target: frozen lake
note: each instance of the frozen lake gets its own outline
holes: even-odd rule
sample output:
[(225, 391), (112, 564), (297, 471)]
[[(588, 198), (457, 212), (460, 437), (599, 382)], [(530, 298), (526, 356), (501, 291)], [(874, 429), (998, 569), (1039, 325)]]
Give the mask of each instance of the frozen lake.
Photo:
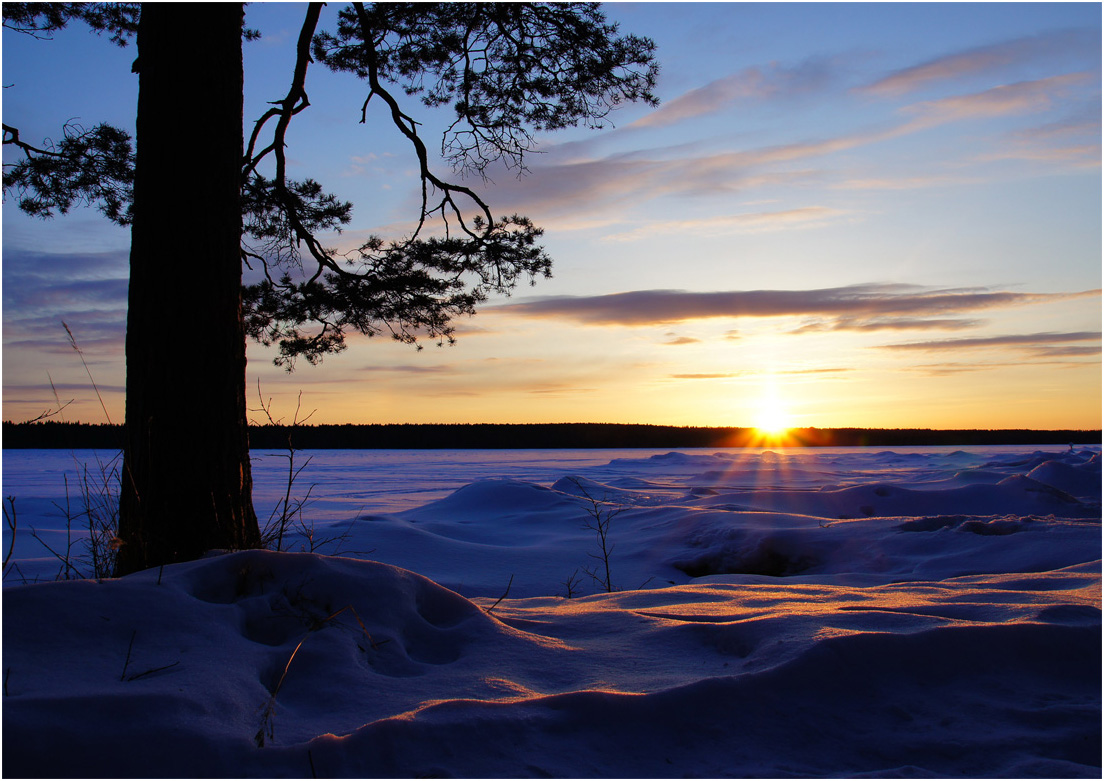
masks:
[[(326, 520), (340, 520), (342, 512), (388, 513), (409, 509), (440, 498), (475, 480), (499, 477), (549, 485), (566, 474), (584, 474), (595, 481), (623, 474), (626, 468), (610, 462), (646, 459), (672, 452), (690, 455), (724, 454), (738, 459), (772, 451), (795, 463), (832, 465), (840, 470), (859, 463), (855, 458), (890, 451), (902, 456), (915, 455), (936, 456), (967, 452), (975, 462), (1038, 451), (1059, 454), (1069, 451), (1068, 445), (1058, 444), (1051, 446), (999, 446), (963, 448), (955, 446), (900, 447), (675, 449), (389, 450), (317, 450), (296, 452), (296, 464), (311, 460), (298, 481), (305, 487), (315, 483), (314, 506)], [(2, 451), (3, 496), (13, 496), (20, 500), (64, 501), (64, 474), (73, 484), (86, 464), (95, 473), (98, 463), (110, 463), (115, 451), (42, 449)], [(252, 454), (256, 509), (260, 517), (282, 496), (286, 481), (287, 459), (278, 450), (253, 450)], [(903, 459), (895, 464), (878, 463), (879, 470), (905, 466)]]
[[(758, 493), (759, 509), (819, 513), (805, 506), (804, 493), (886, 483), (932, 490), (950, 488), (955, 480), (969, 484), (992, 482), (1027, 472), (1048, 460), (1085, 460), (1101, 448), (1076, 446), (1077, 457), (1066, 444), (1046, 446), (834, 448), (429, 450), (319, 450), (295, 452), (296, 468), (304, 467), (293, 487), (292, 498), (310, 495), (302, 516), (324, 536), (357, 527), (363, 545), (323, 548), (322, 552), (381, 551), (372, 535), (358, 520), (409, 512), (442, 501), (463, 487), (487, 481), (513, 481), (548, 488), (570, 475), (601, 484), (603, 493), (630, 488), (624, 502), (634, 505), (686, 504), (684, 494), (694, 489)], [(66, 529), (66, 489), (71, 515), (79, 514), (81, 475), (88, 474), (93, 485), (102, 484), (102, 473), (118, 468), (117, 450), (3, 450), (3, 497), (14, 497), (20, 526), (14, 557), (25, 580), (51, 579), (57, 573), (57, 562), (28, 532), (32, 527), (57, 550), (84, 534), (79, 522)], [(285, 451), (253, 450), (254, 505), (263, 526), (286, 493), (288, 463)], [(399, 554), (394, 562), (406, 566), (427, 564)], [(961, 512), (989, 512), (969, 499)], [(8, 550), (9, 530), (4, 527), (4, 551)], [(915, 514), (899, 508), (893, 514)], [(1011, 509), (1007, 500), (999, 510)]]

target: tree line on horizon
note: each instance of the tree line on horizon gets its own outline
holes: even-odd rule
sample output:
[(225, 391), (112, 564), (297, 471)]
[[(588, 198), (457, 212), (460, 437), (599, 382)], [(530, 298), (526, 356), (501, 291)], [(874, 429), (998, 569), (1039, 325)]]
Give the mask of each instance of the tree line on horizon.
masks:
[[(1102, 443), (1101, 430), (842, 428), (794, 428), (783, 438), (765, 439), (755, 428), (672, 426), (641, 424), (581, 423), (486, 424), (348, 424), (254, 425), (249, 428), (250, 449), (287, 449), (289, 440), (295, 449), (527, 449), (776, 447), (793, 446), (821, 447), (868, 446), (1090, 445)], [(124, 441), (124, 426), (49, 420), (30, 423), (2, 422), (2, 446), (6, 449), (119, 449)]]

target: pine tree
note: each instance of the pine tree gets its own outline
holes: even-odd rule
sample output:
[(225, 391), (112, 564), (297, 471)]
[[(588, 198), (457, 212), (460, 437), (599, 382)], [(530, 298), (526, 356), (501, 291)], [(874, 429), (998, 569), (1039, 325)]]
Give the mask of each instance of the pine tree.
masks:
[[(245, 548), (260, 544), (252, 503), (245, 396), (246, 336), (277, 348), (275, 362), (290, 369), (300, 356), (312, 364), (343, 349), (348, 332), (385, 333), (411, 345), (423, 338), (452, 342), (454, 317), (471, 313), (490, 295), (550, 274), (551, 260), (538, 243), (542, 231), (524, 216), (496, 216), (475, 191), (437, 176), (417, 124), (403, 110), (402, 99), (455, 110), (455, 119), (442, 136), (441, 151), (456, 172), (482, 174), (493, 164), (523, 170), (538, 133), (582, 124), (599, 128), (610, 111), (623, 101), (656, 102), (654, 44), (646, 38), (619, 35), (594, 4), (464, 3), (354, 3), (340, 12), (333, 31), (319, 31), (322, 3), (306, 6), (289, 92), (243, 133), (242, 39), (257, 36), (244, 27), (241, 4), (4, 3), (4, 27), (44, 37), (76, 18), (120, 44), (136, 39), (139, 86), (135, 151), (126, 133), (114, 127), (66, 128), (61, 142), (35, 147), (4, 123), (4, 141), (24, 154), (4, 171), (4, 193), (28, 213), (49, 218), (81, 202), (96, 205), (110, 220), (131, 226), (132, 238), (127, 327), (126, 428), (121, 493), (118, 574), (198, 556), (210, 548)], [(422, 180), (422, 202), (414, 230), (402, 240), (369, 239), (353, 253), (341, 254), (324, 246), (319, 237), (350, 223), (352, 208), (311, 179), (294, 181), (286, 174), (285, 138), (293, 117), (308, 108), (308, 70), (312, 63), (357, 75), (368, 88), (359, 116), (373, 99), (384, 103), (395, 131), (408, 141)], [(168, 344), (166, 330), (182, 330), (179, 344)], [(258, 276), (243, 287), (243, 263)]]

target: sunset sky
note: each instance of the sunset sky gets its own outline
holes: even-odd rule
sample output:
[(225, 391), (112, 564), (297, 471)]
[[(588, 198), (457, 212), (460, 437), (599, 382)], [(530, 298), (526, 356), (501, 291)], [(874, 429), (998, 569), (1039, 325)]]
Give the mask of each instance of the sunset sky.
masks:
[[(953, 428), (1098, 428), (1101, 424), (1101, 9), (1099, 3), (871, 4), (629, 3), (604, 6), (624, 32), (650, 36), (659, 45), (661, 107), (626, 106), (605, 131), (572, 130), (544, 136), (524, 178), (498, 171), (484, 196), (498, 213), (522, 213), (543, 227), (555, 277), (492, 302), (458, 325), (456, 346), (418, 350), (382, 339), (351, 338), (346, 352), (288, 374), (271, 364), (275, 352), (250, 344), (249, 407), (257, 407), (256, 381), (278, 417), (292, 418), (298, 393), (316, 423), (606, 422), (722, 426), (758, 425), (769, 417), (785, 425)], [(20, 214), (10, 199), (3, 207), (3, 418), (23, 421), (54, 405), (51, 378), (71, 420), (103, 421), (105, 416), (60, 322), (73, 329), (114, 423), (123, 421), (123, 351), (129, 234), (86, 209), (45, 223)], [(377, 107), (359, 124), (365, 88), (353, 78), (313, 67), (307, 84), (312, 106), (295, 120), (288, 142), (294, 177), (311, 177), (356, 206), (351, 228), (328, 243), (348, 250), (372, 233), (398, 234), (417, 212), (414, 156)], [(49, 43), (3, 32), (3, 117), (32, 142), (54, 134), (67, 119), (132, 127), (138, 80), (130, 71), (135, 54), (74, 25)], [(246, 121), (287, 92), (302, 5), (248, 5), (246, 22), (264, 37), (246, 44)], [(186, 362), (203, 361), (203, 348), (188, 339), (188, 321), (204, 314), (165, 290), (164, 347)], [(430, 148), (448, 120), (410, 102)], [(203, 176), (203, 161), (181, 158), (181, 175)], [(331, 26), (338, 6), (326, 7), (322, 27)], [(192, 121), (186, 105), (174, 121)]]

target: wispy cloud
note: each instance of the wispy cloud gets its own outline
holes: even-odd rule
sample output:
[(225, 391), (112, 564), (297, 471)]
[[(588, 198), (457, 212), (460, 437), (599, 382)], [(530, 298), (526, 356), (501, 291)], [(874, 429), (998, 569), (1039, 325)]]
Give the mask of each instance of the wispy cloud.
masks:
[[(952, 361), (901, 367), (901, 369), (920, 373), (936, 377), (952, 376), (959, 374), (1020, 368), (1026, 364), (1021, 360), (1017, 362), (987, 362), (981, 361), (959, 362)], [(1090, 364), (1082, 361), (1066, 360), (1040, 360), (1030, 360), (1030, 366), (1036, 368), (1044, 366), (1061, 370), (1083, 369)]]
[(673, 346), (678, 346), (701, 343), (701, 340), (693, 337), (681, 336), (674, 334), (668, 334), (669, 340), (663, 343), (664, 345)]
[(1101, 354), (1101, 346), (1082, 346), (1070, 345), (1068, 346), (1057, 346), (1035, 347), (1031, 349), (1033, 353), (1041, 357), (1085, 357), (1099, 355)]
[[(828, 327), (860, 328), (863, 324), (886, 327), (893, 318), (947, 320), (946, 316), (990, 309), (1101, 295), (1099, 290), (1070, 293), (1028, 293), (983, 289), (932, 289), (909, 285), (863, 284), (843, 287), (808, 290), (774, 290), (695, 292), (675, 290), (646, 290), (596, 296), (561, 296), (517, 302), (494, 307), (495, 311), (533, 317), (566, 319), (590, 325), (638, 326), (716, 318), (797, 316), (829, 318)], [(948, 327), (944, 321), (936, 327)]]
[(1101, 105), (1098, 97), (1061, 119), (1032, 128), (1017, 131), (1007, 136), (1004, 143), (983, 156), (982, 160), (1020, 159), (1065, 165), (1081, 168), (1099, 168), (1101, 161)]
[(1078, 53), (1090, 59), (1100, 59), (1100, 31), (1074, 29), (1050, 31), (986, 46), (975, 47), (929, 60), (894, 72), (863, 87), (858, 91), (879, 96), (895, 96), (905, 94), (941, 82), (957, 80), (969, 75), (993, 73), (1014, 65), (1062, 58), (1072, 53)]
[(113, 310), (126, 309), (128, 283), (126, 279), (114, 280), (67, 280), (43, 281), (36, 285), (5, 285), (5, 308), (11, 307), (22, 312), (35, 313), (44, 311), (59, 312), (109, 309)]
[(668, 375), (668, 379), (683, 380), (706, 380), (729, 379), (741, 376), (746, 373), (685, 373)]
[(46, 253), (4, 247), (4, 275), (9, 278), (51, 280), (65, 279), (71, 280), (127, 279), (129, 267), (129, 255), (127, 251), (97, 253), (83, 252), (59, 253)]
[(737, 73), (719, 78), (667, 101), (655, 110), (625, 128), (661, 127), (717, 112), (742, 102), (780, 99), (822, 90), (833, 78), (834, 68), (831, 60), (819, 57), (809, 59), (795, 66), (788, 66), (776, 63), (746, 68)]
[[(89, 383), (67, 383), (57, 382), (52, 385), (48, 383), (8, 385), (3, 386), (5, 393), (16, 394), (24, 393), (29, 395), (27, 399), (17, 399), (21, 402), (30, 401), (42, 398), (42, 394), (52, 397), (54, 390), (63, 397), (74, 393), (83, 394), (90, 394), (93, 390)], [(96, 389), (103, 393), (125, 393), (125, 387), (118, 385), (103, 384), (97, 383)], [(17, 401), (13, 397), (10, 401)]]
[(1061, 345), (1073, 342), (1100, 341), (1102, 332), (1077, 332), (1065, 333), (1043, 332), (1027, 334), (1009, 334), (986, 337), (926, 341), (922, 342), (913, 342), (884, 345), (884, 349), (904, 350), (939, 351), (969, 349), (1010, 348), (1038, 350), (1046, 351), (1051, 349), (1049, 345)]
[[(717, 373), (682, 373), (668, 375), (668, 379), (681, 380), (712, 380), (762, 376), (764, 372), (757, 370), (753, 371), (744, 371)], [(803, 376), (840, 374), (855, 371), (850, 368), (833, 367), (826, 368), (775, 370), (770, 373), (771, 375), (790, 376), (798, 377)]]
[(1089, 83), (1098, 79), (1100, 75), (1087, 72), (1078, 72), (1002, 85), (978, 92), (916, 103), (905, 108), (903, 112), (916, 117), (906, 128), (910, 130), (970, 119), (1001, 117), (1011, 115), (1042, 112), (1048, 110), (1074, 86)]
[(1101, 160), (1101, 145), (1097, 144), (1071, 145), (1055, 147), (1036, 146), (1027, 144), (1003, 148), (986, 155), (984, 160), (1000, 160), (1011, 159), (1065, 165), (1081, 168), (1099, 168)]
[(661, 221), (655, 221), (629, 231), (607, 234), (602, 241), (632, 241), (659, 235), (692, 232), (699, 236), (722, 235), (738, 233), (752, 233), (818, 227), (847, 216), (849, 212), (824, 206), (811, 206), (771, 212), (754, 212), (707, 218)]
[(82, 350), (89, 356), (98, 354), (121, 356), (125, 339), (126, 323), (125, 309), (104, 311), (88, 310), (23, 317), (5, 312), (3, 342), (5, 350), (27, 350), (41, 353), (62, 354), (72, 354), (72, 347), (62, 326), (63, 321), (68, 324)]
[(853, 177), (832, 185), (833, 189), (862, 190), (909, 190), (938, 187), (956, 186), (966, 184), (978, 183), (981, 178), (954, 174), (927, 174), (916, 176), (905, 176), (894, 178), (881, 176), (877, 177)]
[(564, 396), (593, 393), (599, 389), (592, 387), (581, 387), (564, 383), (550, 383), (542, 385), (534, 385), (526, 389), (521, 389), (522, 391), (532, 395), (549, 396)]
[[(820, 167), (833, 156), (958, 122), (1033, 114), (1048, 115), (1074, 101), (1074, 90), (1096, 81), (1098, 74), (1079, 72), (1002, 85), (985, 90), (916, 103), (900, 108), (896, 116), (883, 122), (831, 136), (773, 145), (715, 151), (689, 145), (637, 150), (598, 158), (553, 148), (523, 180), (504, 175), (487, 195), (494, 203), (507, 203), (521, 212), (538, 217), (542, 224), (564, 228), (593, 226), (595, 213), (604, 216), (597, 224), (607, 226), (619, 210), (662, 197), (712, 197), (782, 185), (797, 186), (824, 182), (826, 174)], [(815, 225), (814, 220), (838, 219), (842, 213), (823, 211), (834, 207), (818, 205), (755, 215), (733, 215), (693, 221), (700, 228), (713, 231), (770, 230), (788, 220)], [(847, 177), (842, 187), (870, 189), (900, 189), (977, 181), (958, 170), (952, 174), (929, 173), (902, 179)], [(680, 227), (686, 220), (674, 220), (645, 229), (615, 233), (616, 240), (631, 240)], [(1020, 139), (1020, 154), (1054, 147), (1053, 140), (1025, 136)], [(1070, 149), (1067, 153), (1085, 154), (1084, 150)]]
[[(795, 186), (819, 180), (823, 176), (819, 171), (796, 168), (798, 164), (873, 143), (891, 137), (899, 131), (885, 128), (827, 138), (739, 150), (712, 151), (695, 148), (652, 148), (602, 157), (564, 159), (555, 149), (534, 165), (530, 175), (520, 179), (504, 175), (485, 195), (494, 203), (510, 203), (511, 208), (536, 217), (545, 225), (554, 220), (579, 228), (607, 225), (617, 209), (666, 196), (708, 197), (770, 186)], [(608, 215), (606, 219), (594, 222), (595, 213)]]
[(868, 331), (891, 330), (963, 330), (976, 327), (982, 324), (980, 320), (924, 318), (875, 318), (867, 319), (837, 318), (830, 320), (817, 320), (804, 324), (790, 333), (797, 334), (832, 331)]
[(826, 368), (804, 369), (786, 370), (778, 372), (779, 374), (790, 375), (803, 375), (826, 374), (837, 374), (851, 372), (855, 370), (851, 368), (846, 368), (839, 367), (835, 368)]
[(363, 155), (354, 155), (349, 157), (349, 162), (339, 175), (343, 177), (354, 177), (370, 175), (389, 175), (395, 172), (394, 154), (388, 153), (379, 154), (373, 153)]
[(454, 373), (454, 367), (445, 365), (382, 365), (378, 366), (369, 366), (363, 367), (362, 371), (370, 372), (374, 373), (378, 372), (417, 375)]
[(92, 352), (117, 352), (121, 349), (125, 333), (129, 259), (126, 252), (53, 254), (4, 249), (3, 317), (5, 349), (59, 353), (72, 351), (61, 325), (63, 320), (68, 323), (83, 349)]

